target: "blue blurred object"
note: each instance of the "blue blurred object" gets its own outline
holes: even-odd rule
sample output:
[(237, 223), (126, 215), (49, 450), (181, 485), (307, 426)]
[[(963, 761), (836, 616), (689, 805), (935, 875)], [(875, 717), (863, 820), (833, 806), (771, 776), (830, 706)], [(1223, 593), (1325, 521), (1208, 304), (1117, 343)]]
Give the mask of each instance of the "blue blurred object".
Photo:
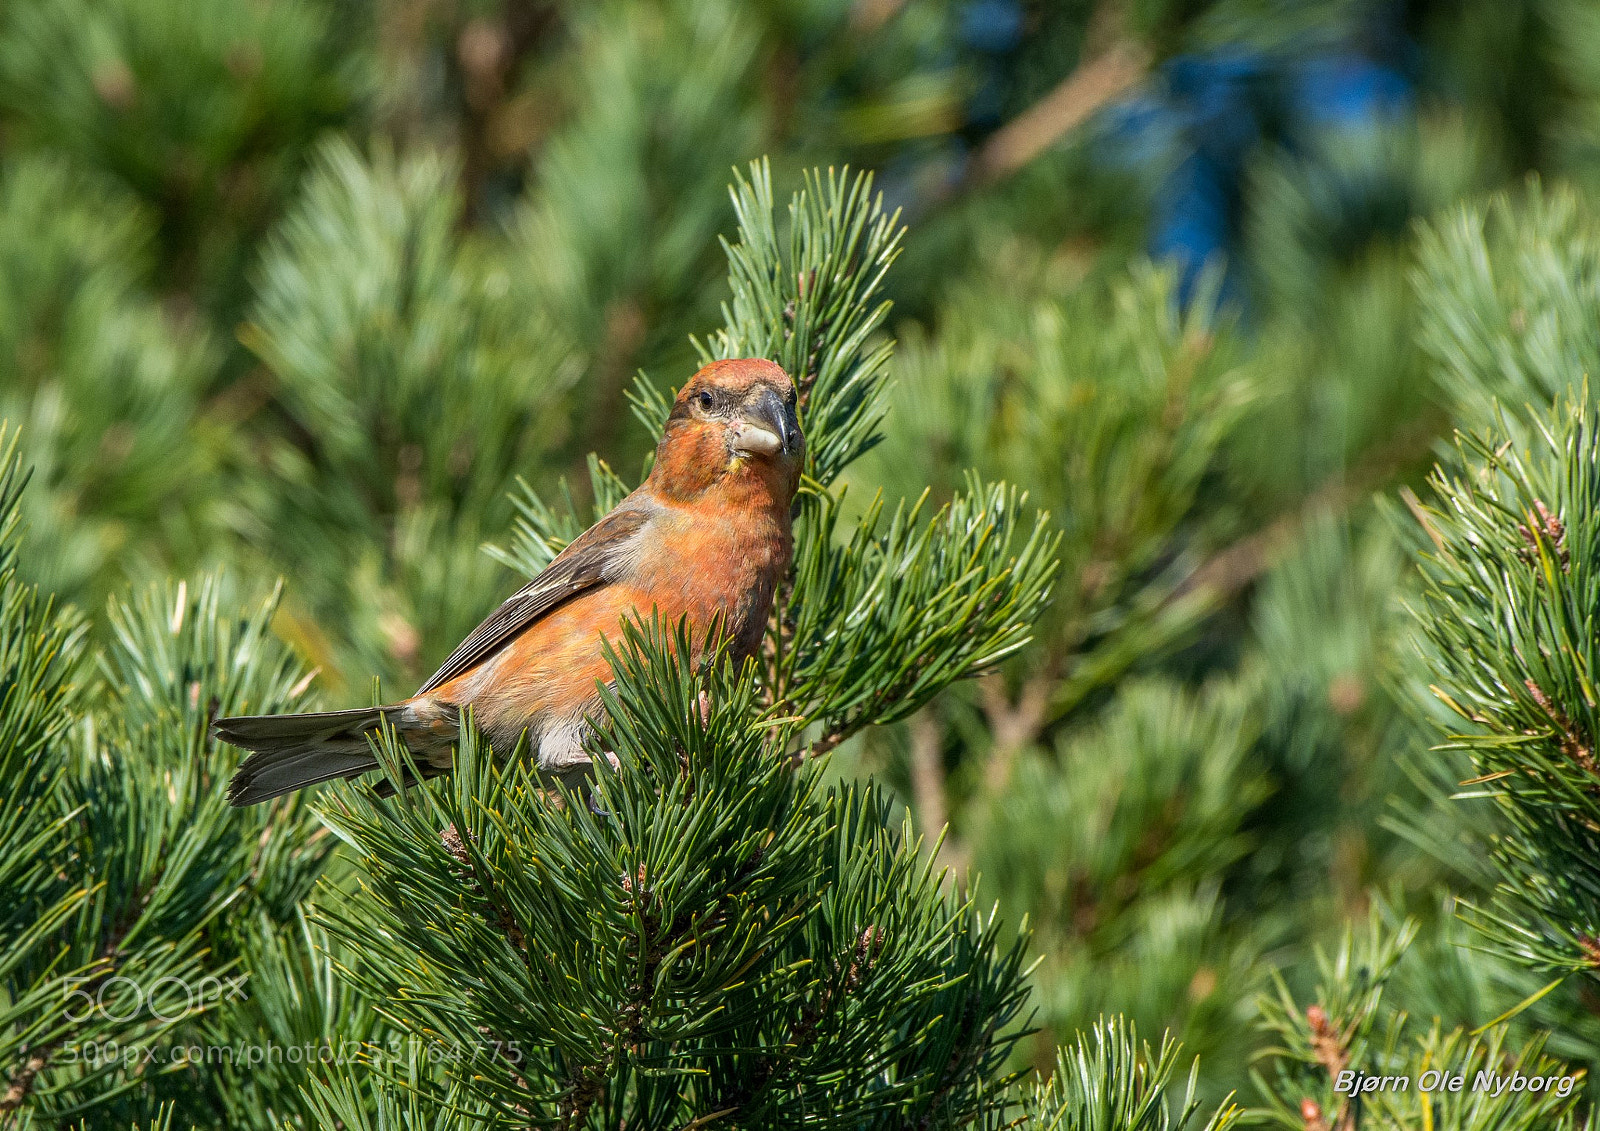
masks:
[(1413, 112), (1413, 93), (1410, 83), (1398, 71), (1354, 54), (1331, 54), (1299, 60), (1290, 70), (1293, 113), (1310, 127), (1349, 126), (1364, 128), (1401, 118)]
[[(1178, 55), (1166, 63), (1152, 88), (1108, 110), (1102, 119), (1101, 159), (1122, 169), (1165, 167), (1155, 199), (1147, 248), (1154, 257), (1176, 261), (1181, 269), (1180, 299), (1189, 302), (1200, 272), (1213, 260), (1227, 264), (1238, 250), (1244, 202), (1242, 184), (1249, 155), (1264, 142), (1308, 152), (1310, 139), (1327, 130), (1362, 131), (1379, 129), (1415, 114), (1414, 86), (1402, 71), (1350, 50), (1334, 49), (1301, 56), (1272, 56), (1236, 47), (1203, 54)], [(1239, 272), (1227, 266), (1222, 283), (1222, 300), (1241, 305), (1245, 298)]]
[[(1175, 261), (1181, 265), (1178, 293), (1180, 304), (1189, 305), (1200, 273), (1209, 262), (1222, 259), (1234, 242), (1234, 226), (1237, 209), (1237, 178), (1200, 151), (1187, 157), (1169, 177), (1157, 201), (1148, 242), (1149, 253), (1158, 261)], [(1218, 299), (1233, 306), (1243, 301), (1235, 273), (1225, 270)]]
[(1024, 12), (1018, 0), (971, 0), (960, 9), (959, 34), (964, 43), (972, 49), (985, 53), (998, 54), (1010, 51), (1021, 42), (1024, 23)]
[[(1106, 122), (1111, 159), (1124, 168), (1141, 168), (1158, 161), (1171, 165), (1156, 196), (1148, 246), (1153, 258), (1175, 260), (1181, 267), (1179, 298), (1188, 303), (1199, 275), (1208, 262), (1225, 259), (1235, 243), (1240, 209), (1240, 182), (1246, 157), (1262, 139), (1273, 77), (1272, 61), (1258, 53), (1236, 49), (1201, 55), (1179, 55), (1167, 63), (1153, 92), (1128, 101), (1108, 115)], [(1241, 302), (1237, 276), (1227, 271), (1222, 280), (1222, 301)]]
[(1203, 56), (1179, 55), (1168, 62), (1163, 73), (1168, 99), (1178, 107), (1197, 146), (1218, 157), (1236, 160), (1261, 136), (1258, 103), (1271, 76), (1270, 61), (1257, 53), (1231, 48)]
[(1006, 56), (1015, 51), (1022, 41), (1025, 16), (1020, 0), (971, 0), (959, 8), (958, 35), (965, 47), (982, 56), (990, 56), (980, 66), (975, 90), (968, 99), (965, 108), (968, 128), (990, 129), (999, 125), (1003, 116), (1008, 78)]

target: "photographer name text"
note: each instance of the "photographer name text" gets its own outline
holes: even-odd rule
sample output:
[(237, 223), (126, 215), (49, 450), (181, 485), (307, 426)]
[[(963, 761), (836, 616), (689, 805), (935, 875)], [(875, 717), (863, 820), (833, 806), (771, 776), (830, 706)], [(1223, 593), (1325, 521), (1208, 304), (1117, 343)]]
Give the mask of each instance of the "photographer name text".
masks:
[(1486, 1093), (1496, 1097), (1511, 1093), (1535, 1093), (1551, 1091), (1562, 1097), (1570, 1095), (1576, 1085), (1577, 1075), (1527, 1075), (1514, 1071), (1506, 1075), (1483, 1069), (1472, 1076), (1470, 1088), (1467, 1087), (1467, 1077), (1442, 1070), (1429, 1070), (1414, 1079), (1408, 1075), (1377, 1075), (1346, 1069), (1338, 1074), (1334, 1087), (1335, 1093), (1352, 1095), (1384, 1091), (1461, 1092), (1465, 1090)]

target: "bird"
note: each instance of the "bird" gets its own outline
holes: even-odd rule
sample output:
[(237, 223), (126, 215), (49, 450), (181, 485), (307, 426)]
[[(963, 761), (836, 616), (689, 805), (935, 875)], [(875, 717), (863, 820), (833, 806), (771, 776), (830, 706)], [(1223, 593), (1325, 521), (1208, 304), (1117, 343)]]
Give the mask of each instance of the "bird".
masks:
[(389, 724), (411, 753), (420, 779), (449, 772), (466, 708), (494, 750), (509, 753), (525, 736), (541, 777), (573, 782), (593, 771), (585, 746), (588, 723), (602, 705), (600, 686), (614, 679), (602, 642), (615, 639), (628, 617), (674, 624), (686, 617), (697, 656), (714, 647), (726, 648), (736, 663), (755, 654), (760, 647), (778, 581), (793, 558), (792, 509), (805, 457), (795, 385), (783, 368), (768, 359), (715, 360), (695, 372), (675, 396), (647, 478), (623, 501), (564, 548), (538, 575), (511, 595), (459, 644), (432, 676), (408, 699), (381, 706), (302, 714), (238, 716), (216, 720), (213, 734), (226, 743), (250, 752), (229, 782), (229, 801), (236, 806), (254, 805), (330, 779), (354, 778), (379, 768), (368, 737)]

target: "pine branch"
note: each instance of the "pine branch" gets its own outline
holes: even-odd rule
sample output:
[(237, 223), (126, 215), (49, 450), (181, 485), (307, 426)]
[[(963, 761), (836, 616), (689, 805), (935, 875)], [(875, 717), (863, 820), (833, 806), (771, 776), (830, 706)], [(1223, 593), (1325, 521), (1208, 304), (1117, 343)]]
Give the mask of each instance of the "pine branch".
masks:
[[(1182, 1045), (1165, 1034), (1157, 1050), (1139, 1042), (1135, 1026), (1119, 1016), (1098, 1021), (1087, 1034), (1079, 1033), (1074, 1044), (1059, 1051), (1053, 1076), (1025, 1099), (1026, 1126), (1075, 1131), (1186, 1131), (1200, 1114), (1201, 1102), (1196, 1096), (1199, 1061), (1193, 1063), (1176, 1115), (1170, 1110), (1168, 1098)], [(1228, 1097), (1200, 1127), (1199, 1131), (1223, 1131), (1236, 1125), (1244, 1114)]]
[(1600, 579), (1600, 529), (1592, 518), (1600, 485), (1596, 410), (1585, 397), (1513, 426), (1505, 416), (1497, 432), (1459, 437), (1456, 468), (1432, 476), (1437, 506), (1418, 508), (1433, 544), (1418, 553), (1424, 588), (1413, 609), (1420, 652), (1434, 680), (1433, 692), (1461, 721), (1440, 752), (1465, 752), (1473, 766), (1468, 796), (1491, 798), (1511, 828), (1493, 850), (1502, 883), (1491, 907), (1469, 909), (1493, 946), (1520, 964), (1551, 972), (1590, 972), (1600, 969), (1591, 926), (1599, 912), (1592, 893), (1600, 790), (1591, 753), (1600, 722), (1591, 673), (1600, 659), (1588, 624)]
[[(1249, 1113), (1257, 1122), (1289, 1131), (1354, 1131), (1356, 1127), (1395, 1131), (1420, 1126), (1472, 1131), (1555, 1129), (1577, 1131), (1577, 1087), (1582, 1075), (1544, 1056), (1544, 1037), (1536, 1037), (1517, 1049), (1509, 1047), (1507, 1026), (1494, 1025), (1471, 1035), (1460, 1029), (1445, 1031), (1437, 1018), (1421, 1033), (1405, 1014), (1383, 1003), (1384, 992), (1418, 929), (1414, 921), (1386, 924), (1381, 907), (1374, 910), (1364, 939), (1348, 929), (1335, 955), (1318, 952), (1319, 981), (1313, 1004), (1300, 1009), (1280, 977), (1275, 995), (1261, 998), (1261, 1025), (1277, 1042), (1261, 1052), (1252, 1077), (1266, 1105)], [(1525, 1086), (1535, 1076), (1541, 1083), (1537, 1089)]]
[(876, 499), (841, 550), (837, 548), (838, 503), (825, 496), (817, 512), (803, 512), (795, 562), (795, 583), (777, 617), (789, 631), (786, 651), (772, 653), (768, 679), (776, 700), (774, 712), (821, 719), (822, 731), (809, 748), (823, 753), (868, 725), (882, 725), (909, 716), (951, 682), (987, 671), (1028, 644), (1034, 619), (1047, 599), (1058, 541), (1041, 514), (1023, 531), (1025, 496), (1002, 485), (990, 487), (973, 478), (966, 495), (957, 497), (924, 526), (919, 520), (925, 498), (912, 507), (899, 506), (881, 534), (882, 501)]
[[(320, 913), (358, 959), (351, 972), (398, 1024), (432, 1046), (468, 1050), (474, 1074), (459, 1084), (507, 1120), (580, 1124), (600, 1111), (642, 1110), (679, 1123), (729, 1112), (745, 1126), (818, 1097), (815, 1117), (840, 1128), (895, 1111), (970, 1113), (976, 1083), (993, 1077), (1011, 1041), (1001, 1033), (1022, 1006), (1020, 947), (999, 948), (997, 922), (967, 922), (971, 905), (946, 905), (931, 865), (888, 827), (887, 803), (867, 790), (822, 794), (816, 770), (773, 757), (786, 735), (754, 720), (754, 672), (698, 674), (680, 664), (685, 628), (650, 624), (628, 630), (612, 661), (618, 680), (594, 746), (617, 754), (617, 769), (599, 774), (592, 787), (600, 817), (575, 796), (554, 807), (525, 764), (501, 762), (469, 737), (448, 788), (419, 787), (406, 805), (383, 806), (347, 791), (327, 818), (360, 855), (372, 901), (358, 913), (327, 903)], [(479, 1050), (484, 1031), (522, 1053), (514, 1069)], [(407, 755), (386, 736), (382, 754), (393, 780), (403, 780)], [(505, 934), (505, 921), (515, 923), (519, 946)]]

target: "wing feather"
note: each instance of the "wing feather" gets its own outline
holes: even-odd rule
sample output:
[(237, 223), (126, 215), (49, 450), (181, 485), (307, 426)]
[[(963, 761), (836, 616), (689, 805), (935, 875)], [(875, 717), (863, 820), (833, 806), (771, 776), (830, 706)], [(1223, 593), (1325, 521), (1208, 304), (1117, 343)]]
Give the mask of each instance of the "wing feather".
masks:
[(572, 596), (613, 580), (629, 555), (631, 544), (652, 515), (648, 505), (630, 505), (628, 500), (572, 541), (543, 571), (499, 606), (450, 654), (438, 671), (423, 684), (416, 694), (426, 694), (483, 662), (526, 628)]

